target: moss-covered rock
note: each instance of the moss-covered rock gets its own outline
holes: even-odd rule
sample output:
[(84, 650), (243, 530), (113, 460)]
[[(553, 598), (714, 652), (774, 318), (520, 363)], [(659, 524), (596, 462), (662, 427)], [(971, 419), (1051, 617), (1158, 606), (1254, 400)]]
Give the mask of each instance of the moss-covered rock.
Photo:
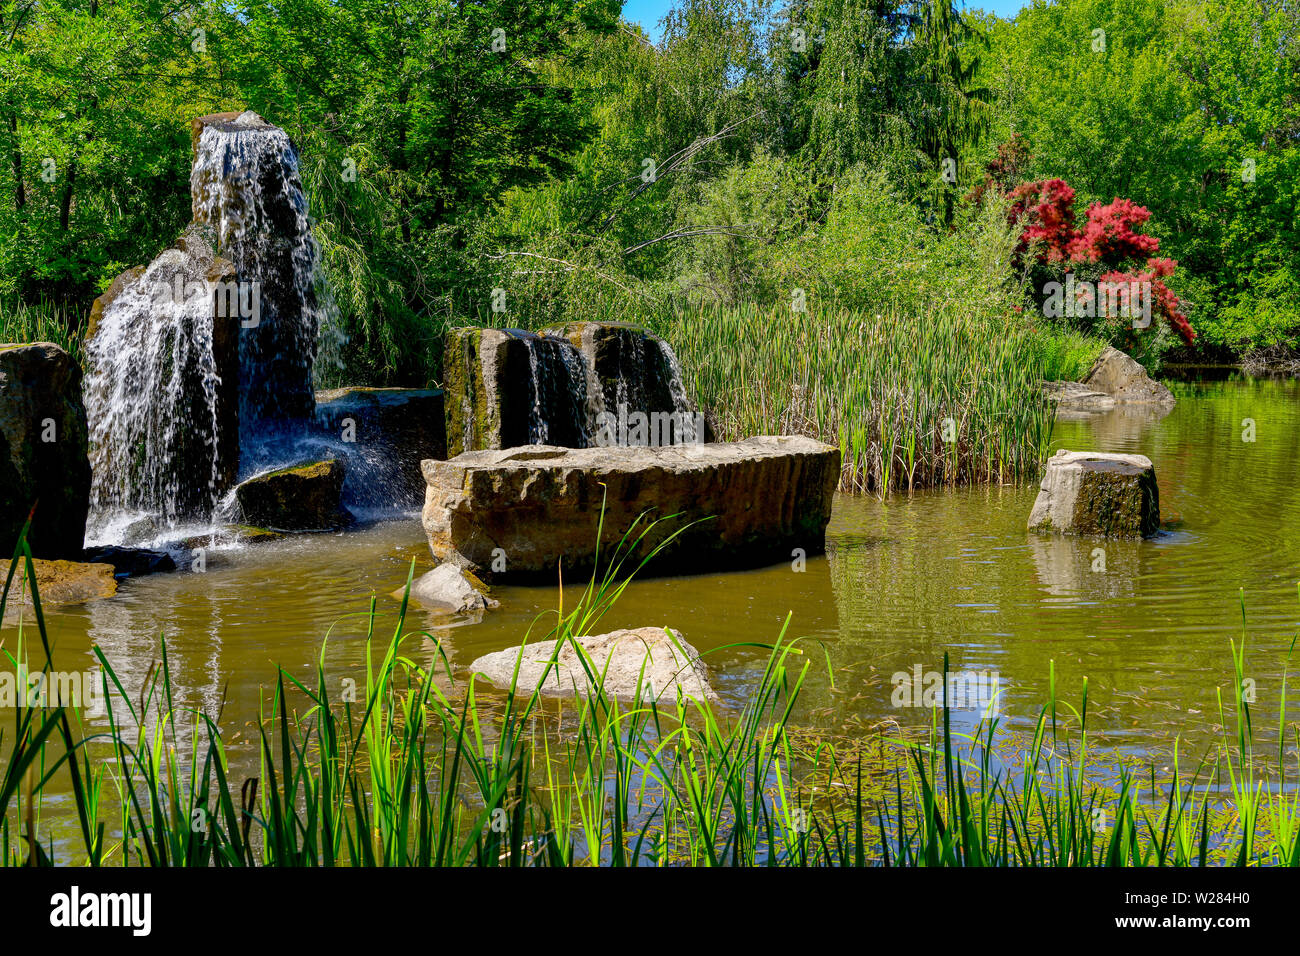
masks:
[(1029, 530), (1100, 537), (1139, 538), (1153, 535), (1159, 530), (1159, 498), (1154, 466), (1146, 456), (1067, 451), (1063, 449), (1050, 459), (1028, 522)]
[(275, 531), (311, 531), (336, 530), (353, 523), (353, 516), (340, 504), (345, 473), (342, 462), (332, 459), (294, 465), (257, 475), (241, 483), (236, 489), (236, 496), (246, 522)]

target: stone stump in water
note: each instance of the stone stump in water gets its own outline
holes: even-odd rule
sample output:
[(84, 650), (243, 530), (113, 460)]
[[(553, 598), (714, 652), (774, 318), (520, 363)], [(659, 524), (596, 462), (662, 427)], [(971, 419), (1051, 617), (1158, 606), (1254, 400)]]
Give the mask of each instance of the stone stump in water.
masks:
[(79, 558), (83, 549), (92, 476), (87, 451), (87, 421), (81, 393), (81, 372), (75, 360), (62, 349), (51, 343), (0, 344), (0, 554), (11, 555), (33, 505), (39, 502), (27, 540), (35, 556), (53, 558)]
[(1159, 529), (1159, 505), (1157, 481), (1151, 460), (1141, 455), (1067, 451), (1063, 449), (1050, 459), (1028, 522), (1029, 530), (1101, 537), (1139, 538), (1154, 535)]

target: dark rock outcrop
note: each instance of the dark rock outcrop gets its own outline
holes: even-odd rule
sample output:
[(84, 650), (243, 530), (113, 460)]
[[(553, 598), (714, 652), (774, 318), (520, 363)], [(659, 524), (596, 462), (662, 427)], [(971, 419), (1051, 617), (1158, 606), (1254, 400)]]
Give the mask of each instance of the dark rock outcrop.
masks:
[(54, 558), (80, 558), (84, 543), (91, 482), (86, 415), (82, 400), (81, 371), (71, 356), (51, 342), (22, 345), (0, 344), (0, 556), (10, 555), (33, 506), (37, 505), (27, 540), (35, 556)]

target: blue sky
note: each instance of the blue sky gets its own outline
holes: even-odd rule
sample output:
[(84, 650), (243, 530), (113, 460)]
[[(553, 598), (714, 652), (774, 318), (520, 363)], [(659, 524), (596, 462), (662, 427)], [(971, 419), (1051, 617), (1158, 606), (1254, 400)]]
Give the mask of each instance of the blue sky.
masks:
[[(629, 21), (639, 23), (656, 42), (659, 38), (658, 22), (672, 5), (674, 0), (625, 0), (623, 11), (624, 17)], [(979, 7), (1004, 17), (1013, 17), (1028, 0), (976, 0), (972, 2), (967, 1), (966, 5), (972, 8)]]

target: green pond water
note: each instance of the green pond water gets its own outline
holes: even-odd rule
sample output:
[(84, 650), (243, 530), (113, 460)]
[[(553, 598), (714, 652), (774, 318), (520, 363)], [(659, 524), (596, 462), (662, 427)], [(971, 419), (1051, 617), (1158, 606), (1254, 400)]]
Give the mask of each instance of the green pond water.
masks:
[[(1056, 447), (1145, 453), (1156, 463), (1165, 531), (1154, 541), (1105, 542), (1032, 536), (1024, 528), (1037, 485), (984, 487), (879, 500), (840, 497), (828, 533), (828, 555), (809, 558), (802, 572), (787, 564), (757, 571), (635, 581), (599, 628), (669, 624), (704, 653), (724, 701), (738, 703), (755, 683), (766, 652), (734, 644), (774, 641), (790, 615), (789, 635), (803, 637), (812, 667), (800, 720), (840, 734), (892, 719), (916, 727), (930, 722), (929, 709), (894, 707), (892, 674), (940, 668), (946, 651), (953, 671), (985, 672), (997, 686), (999, 710), (1008, 727), (1030, 728), (1048, 695), (1049, 669), (1054, 661), (1058, 696), (1077, 705), (1086, 676), (1089, 688), (1089, 725), (1098, 740), (1124, 750), (1162, 752), (1178, 737), (1204, 746), (1218, 723), (1217, 690), (1233, 683), (1229, 639), (1241, 635), (1240, 589), (1244, 589), (1249, 637), (1247, 675), (1255, 682), (1257, 735), (1276, 735), (1276, 709), (1289, 647), (1300, 626), (1300, 496), (1295, 491), (1300, 454), (1300, 385), (1293, 381), (1243, 380), (1176, 385), (1179, 403), (1172, 411), (1126, 410), (1056, 424)], [(256, 759), (249, 738), (262, 691), (272, 684), (277, 663), (306, 681), (314, 672), (327, 633), (324, 657), (332, 679), (363, 679), (365, 612), (375, 594), (385, 639), (393, 629), (399, 602), (392, 598), (414, 557), (418, 574), (432, 565), (416, 515), (343, 534), (301, 537), (209, 554), (206, 572), (159, 575), (125, 581), (114, 599), (47, 613), (59, 671), (91, 667), (91, 644), (99, 644), (133, 693), (158, 655), (158, 636), (165, 633), (178, 703), (223, 711), (222, 725), (238, 759)], [(520, 643), (532, 624), (535, 638), (544, 638), (559, 589), (502, 587), (495, 591), (503, 606), (476, 621), (411, 610), (407, 627), (440, 637), (460, 679), (476, 656)], [(431, 662), (432, 642), (412, 637), (410, 655)], [(1243, 441), (1243, 419), (1254, 420), (1254, 441)], [(1104, 548), (1105, 571), (1093, 571), (1098, 546)], [(977, 713), (958, 713), (956, 723), (973, 725)], [(13, 625), (2, 631), (7, 648), (14, 646)], [(836, 674), (832, 690), (824, 655)]]

